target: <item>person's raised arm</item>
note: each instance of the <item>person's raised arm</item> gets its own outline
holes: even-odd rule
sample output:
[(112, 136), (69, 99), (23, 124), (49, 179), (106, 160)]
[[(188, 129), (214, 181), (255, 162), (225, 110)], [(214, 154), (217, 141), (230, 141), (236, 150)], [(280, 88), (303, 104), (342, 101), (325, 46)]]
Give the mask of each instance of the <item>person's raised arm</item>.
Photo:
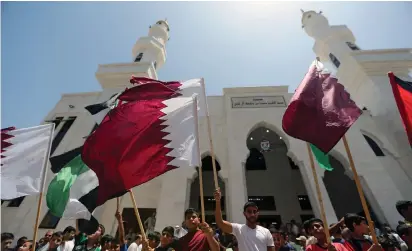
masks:
[(224, 232), (230, 234), (232, 234), (233, 228), (231, 223), (223, 220), (221, 208), (221, 193), (220, 188), (219, 188), (215, 190), (214, 197), (216, 202), (215, 217), (216, 223), (219, 228)]
[(115, 215), (116, 218), (118, 222), (119, 230), (119, 240), (120, 246), (124, 245), (126, 242), (125, 237), (125, 233), (123, 221), (122, 216), (118, 210)]

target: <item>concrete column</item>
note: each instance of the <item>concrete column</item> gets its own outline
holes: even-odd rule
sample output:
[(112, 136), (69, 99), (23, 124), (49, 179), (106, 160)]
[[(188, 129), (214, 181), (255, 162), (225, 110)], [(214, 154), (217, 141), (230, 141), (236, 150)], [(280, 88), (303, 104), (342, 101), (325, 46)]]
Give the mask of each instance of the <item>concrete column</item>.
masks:
[(157, 209), (156, 224), (155, 229), (160, 232), (164, 227), (169, 226), (173, 226), (180, 225), (184, 219), (184, 212), (188, 205), (190, 190), (190, 186), (193, 177), (196, 172), (195, 170), (184, 168), (186, 169), (181, 168), (174, 170), (165, 173), (162, 177), (162, 185)]
[(243, 163), (239, 160), (240, 161), (234, 163), (234, 167), (232, 165), (229, 171), (229, 175), (230, 179), (228, 179), (227, 188), (226, 193), (227, 201), (230, 206), (228, 208), (228, 212), (230, 209), (230, 221), (236, 223), (244, 223), (245, 219), (243, 213), (243, 207), (247, 200), (247, 191), (245, 173), (245, 163)]

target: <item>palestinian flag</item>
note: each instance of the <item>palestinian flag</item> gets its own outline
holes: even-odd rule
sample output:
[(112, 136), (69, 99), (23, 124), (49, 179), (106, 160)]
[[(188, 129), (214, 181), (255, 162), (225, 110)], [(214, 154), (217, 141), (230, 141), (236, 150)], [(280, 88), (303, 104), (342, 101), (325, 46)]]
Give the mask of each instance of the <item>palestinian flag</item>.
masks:
[(314, 62), (292, 97), (282, 119), (282, 126), (284, 131), (290, 136), (310, 143), (326, 154), (334, 147), (360, 116), (362, 112), (351, 98), (348, 92), (346, 92), (343, 85), (339, 83), (337, 77), (332, 77), (330, 73), (326, 73), (320, 62)]
[(194, 115), (196, 106), (192, 97), (182, 97), (182, 94), (162, 83), (156, 82), (150, 82), (138, 85), (123, 92), (118, 98), (122, 102), (128, 102), (113, 109), (92, 135), (87, 138), (82, 151), (82, 158), (85, 164), (95, 171), (100, 183), (105, 185), (99, 188), (97, 205), (101, 205), (110, 199), (125, 193), (130, 189), (146, 182), (166, 172), (176, 168), (186, 168), (199, 166), (199, 155), (196, 140), (197, 119)]
[(47, 205), (51, 213), (56, 216), (66, 219), (79, 219), (79, 231), (90, 234), (96, 231), (98, 227), (98, 222), (93, 216), (93, 212), (96, 208), (97, 197), (99, 186), (99, 182), (96, 175), (93, 170), (89, 169), (83, 162), (80, 155), (83, 147), (81, 146), (63, 154), (50, 158), (51, 169), (56, 175), (50, 183), (47, 190), (46, 199)]
[[(92, 214), (97, 207), (97, 198), (99, 187), (99, 181), (94, 171), (89, 169), (87, 165), (83, 163), (81, 156), (83, 145), (63, 154), (50, 158), (51, 169), (56, 175), (50, 183), (47, 191), (46, 198), (47, 205), (51, 213), (56, 216), (67, 219), (79, 219), (79, 231), (89, 234), (94, 233), (98, 227), (98, 222)], [(93, 128), (91, 134), (97, 128), (109, 111), (117, 105), (117, 98), (122, 92), (112, 95), (107, 101), (100, 103), (87, 106), (85, 108), (93, 117), (97, 125)]]
[(390, 82), (396, 103), (407, 135), (410, 144), (412, 147), (412, 82), (405, 81), (397, 77), (390, 71), (388, 74)]

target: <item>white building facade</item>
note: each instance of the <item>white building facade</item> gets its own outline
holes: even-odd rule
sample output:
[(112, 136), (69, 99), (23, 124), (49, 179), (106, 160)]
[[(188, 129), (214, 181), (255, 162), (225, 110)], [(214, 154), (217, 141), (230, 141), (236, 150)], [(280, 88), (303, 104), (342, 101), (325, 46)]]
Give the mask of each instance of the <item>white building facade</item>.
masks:
[[(227, 219), (233, 222), (244, 223), (243, 206), (247, 200), (258, 202), (260, 209), (261, 221), (284, 223), (294, 220), (300, 222), (315, 215), (321, 217), (307, 149), (305, 142), (291, 138), (283, 132), (281, 123), (284, 112), (292, 95), (286, 86), (269, 87), (224, 88), (222, 96), (209, 96), (208, 100), (212, 129), (212, 135), (219, 176), (219, 182), (224, 198), (224, 213)], [(399, 200), (412, 200), (412, 153), (390, 87), (386, 73), (391, 70), (400, 78), (411, 81), (408, 72), (412, 65), (412, 49), (375, 50), (371, 51), (360, 50), (355, 44), (355, 38), (347, 26), (330, 26), (326, 18), (320, 13), (309, 11), (303, 13), (302, 24), (306, 33), (315, 40), (314, 51), (321, 61), (334, 63), (338, 78), (351, 94), (356, 103), (365, 110), (363, 114), (346, 135), (368, 202), (376, 220), (382, 223), (387, 222), (394, 227), (401, 218), (394, 204)], [(94, 128), (95, 123), (84, 107), (90, 104), (106, 101), (112, 94), (130, 86), (129, 79), (131, 75), (148, 77), (157, 79), (157, 71), (166, 61), (166, 46), (169, 36), (169, 24), (165, 21), (159, 21), (150, 27), (148, 36), (139, 39), (133, 48), (133, 63), (99, 65), (96, 76), (103, 89), (102, 92), (65, 94), (44, 120), (56, 122), (56, 132), (53, 148), (53, 156), (59, 155), (82, 145), (85, 139)], [(199, 187), (198, 174), (195, 169), (176, 169), (133, 189), (143, 220), (156, 211), (156, 230), (161, 231), (163, 227), (179, 225), (183, 222), (183, 212), (189, 207), (199, 208)], [(347, 155), (342, 142), (339, 142), (330, 153), (333, 172), (327, 172), (317, 167), (328, 223), (334, 223), (347, 212), (361, 212), (362, 208), (352, 176)], [(2, 202), (2, 232), (11, 232), (18, 236), (32, 236), (38, 197), (27, 197), (19, 200)], [(201, 151), (202, 155), (205, 205), (207, 219), (213, 223), (213, 195), (214, 187), (206, 119), (199, 121)], [(117, 230), (115, 217), (116, 200), (111, 200), (99, 208), (96, 217), (106, 228), (107, 233), (115, 234)], [(40, 237), (48, 229), (62, 230), (69, 225), (75, 226), (74, 220), (59, 220), (49, 214), (44, 202), (41, 209), (41, 219)], [(126, 194), (120, 199), (122, 212), (131, 212), (127, 228), (136, 226), (130, 197)], [(53, 179), (53, 173), (49, 172), (46, 185)]]

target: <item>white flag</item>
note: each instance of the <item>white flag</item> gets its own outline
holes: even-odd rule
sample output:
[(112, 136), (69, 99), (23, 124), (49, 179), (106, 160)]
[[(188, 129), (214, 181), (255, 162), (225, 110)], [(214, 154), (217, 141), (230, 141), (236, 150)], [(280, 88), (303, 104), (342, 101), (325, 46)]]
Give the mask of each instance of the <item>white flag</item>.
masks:
[(52, 140), (54, 128), (54, 124), (48, 124), (34, 127), (19, 129), (6, 129), (2, 130), (1, 165), (1, 171), (0, 175), (1, 181), (1, 199), (9, 200), (23, 196), (36, 194), (40, 193), (42, 179), (50, 152), (50, 147)]

